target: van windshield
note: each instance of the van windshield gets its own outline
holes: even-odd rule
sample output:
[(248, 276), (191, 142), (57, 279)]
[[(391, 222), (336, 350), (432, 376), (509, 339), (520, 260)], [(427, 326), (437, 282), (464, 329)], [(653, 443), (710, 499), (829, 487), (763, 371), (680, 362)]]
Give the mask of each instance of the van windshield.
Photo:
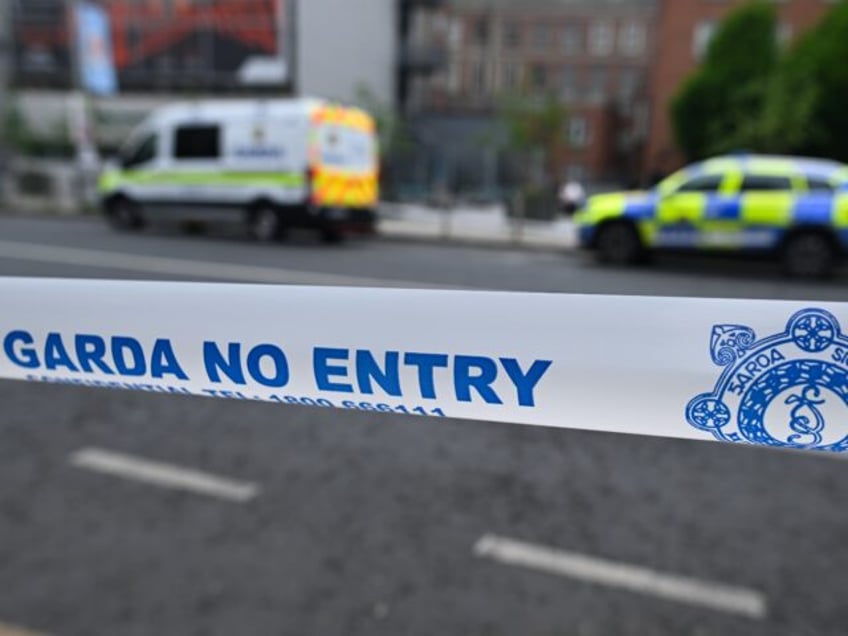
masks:
[(363, 131), (341, 126), (326, 126), (320, 130), (320, 151), (321, 163), (326, 166), (344, 170), (367, 171), (374, 169), (376, 158), (376, 147), (373, 136)]
[(157, 154), (157, 135), (153, 132), (145, 131), (133, 135), (122, 147), (119, 153), (119, 161), (123, 169), (126, 169), (145, 164), (153, 160)]

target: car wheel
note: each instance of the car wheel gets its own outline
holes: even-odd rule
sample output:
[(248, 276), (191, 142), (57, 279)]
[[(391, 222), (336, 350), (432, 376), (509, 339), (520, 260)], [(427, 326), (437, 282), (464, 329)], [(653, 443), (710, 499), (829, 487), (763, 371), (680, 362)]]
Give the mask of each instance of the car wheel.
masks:
[(251, 212), (249, 219), (249, 227), (251, 234), (255, 240), (262, 242), (271, 242), (280, 239), (282, 235), (282, 225), (279, 213), (273, 206), (265, 204), (257, 207)]
[(642, 243), (636, 228), (632, 224), (621, 222), (616, 222), (601, 226), (596, 242), (596, 250), (598, 258), (602, 263), (618, 265), (632, 264), (640, 261), (644, 251)]
[(806, 278), (825, 278), (831, 274), (836, 262), (837, 252), (833, 240), (825, 234), (820, 232), (802, 232), (790, 236), (783, 247), (781, 257), (784, 272), (791, 277)]
[(145, 222), (138, 205), (126, 198), (118, 198), (108, 204), (107, 214), (110, 224), (115, 228), (121, 230), (139, 230), (144, 227)]

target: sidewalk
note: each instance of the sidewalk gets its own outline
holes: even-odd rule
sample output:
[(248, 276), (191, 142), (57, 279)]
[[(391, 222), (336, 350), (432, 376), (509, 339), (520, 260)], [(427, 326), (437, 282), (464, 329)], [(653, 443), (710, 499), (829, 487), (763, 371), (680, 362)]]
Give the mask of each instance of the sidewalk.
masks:
[[(378, 234), (388, 239), (395, 239), (462, 244), (496, 247), (547, 250), (571, 250), (577, 247), (576, 232), (571, 218), (560, 218), (554, 221), (526, 220), (522, 222), (507, 218), (504, 208), (498, 205), (473, 207), (462, 206), (445, 210), (420, 204), (395, 204), (383, 203), (378, 211)], [(33, 207), (17, 205), (13, 206), (0, 201), (0, 216), (60, 216), (64, 218), (91, 216), (84, 212), (56, 213), (54, 208)]]
[(447, 209), (440, 209), (418, 204), (386, 204), (380, 207), (378, 231), (382, 236), (428, 241), (456, 242), (495, 246), (510, 246), (534, 249), (565, 250), (574, 249), (577, 245), (575, 228), (571, 219), (561, 218), (554, 221), (526, 220), (522, 222), (507, 218), (504, 207), (499, 205), (475, 207), (465, 206)]

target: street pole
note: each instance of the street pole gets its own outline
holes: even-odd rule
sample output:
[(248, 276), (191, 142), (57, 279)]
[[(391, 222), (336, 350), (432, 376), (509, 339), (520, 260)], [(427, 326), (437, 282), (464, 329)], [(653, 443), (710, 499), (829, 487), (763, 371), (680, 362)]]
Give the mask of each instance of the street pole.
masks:
[(526, 199), (521, 188), (517, 188), (513, 194), (513, 210), (514, 214), (513, 225), (513, 241), (516, 245), (520, 245), (523, 241), (525, 220), (526, 218)]
[[(11, 43), (13, 10), (10, 1), (0, 1), (0, 115), (3, 119), (0, 123), (0, 129), (5, 129), (9, 106), (8, 102), (9, 96), (9, 82), (11, 77), (12, 49)], [(0, 139), (0, 196), (2, 196), (3, 186), (5, 182), (7, 155), (8, 151), (6, 144), (6, 134), (1, 134)]]
[(8, 89), (8, 85), (10, 77), (11, 56), (12, 16), (13, 12), (10, 2), (0, 2), (0, 104), (5, 112)]
[(299, 58), (298, 48), (300, 44), (298, 21), (301, 16), (297, 0), (277, 0), (277, 25), (278, 31), (277, 38), (278, 56), (284, 60), (287, 70), (287, 77), (284, 83), (288, 85), (287, 94), (293, 97), (299, 94), (299, 76), (297, 67)]
[(65, 0), (67, 27), (68, 31), (70, 74), (70, 96), (66, 104), (69, 127), (75, 148), (75, 156), (77, 204), (80, 209), (94, 202), (95, 194), (93, 190), (93, 176), (96, 172), (99, 161), (96, 148), (90, 114), (91, 110), (90, 96), (83, 85), (79, 43), (79, 24), (77, 23), (80, 0)]

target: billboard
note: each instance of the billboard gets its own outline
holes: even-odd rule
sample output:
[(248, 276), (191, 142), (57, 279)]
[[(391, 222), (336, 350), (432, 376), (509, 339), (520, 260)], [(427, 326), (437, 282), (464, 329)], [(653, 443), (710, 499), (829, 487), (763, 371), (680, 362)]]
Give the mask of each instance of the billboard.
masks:
[[(104, 17), (111, 31), (111, 49), (117, 83), (123, 91), (225, 91), (264, 86), (276, 89), (285, 88), (291, 80), (288, 73), (291, 45), (293, 0), (112, 0), (86, 0), (81, 4), (102, 11), (102, 17), (85, 17), (96, 32), (101, 26)], [(66, 7), (76, 5), (60, 0), (14, 0), (15, 54), (13, 78), (16, 86), (68, 88), (71, 84), (70, 40)], [(109, 86), (101, 57), (93, 73), (100, 88)]]

